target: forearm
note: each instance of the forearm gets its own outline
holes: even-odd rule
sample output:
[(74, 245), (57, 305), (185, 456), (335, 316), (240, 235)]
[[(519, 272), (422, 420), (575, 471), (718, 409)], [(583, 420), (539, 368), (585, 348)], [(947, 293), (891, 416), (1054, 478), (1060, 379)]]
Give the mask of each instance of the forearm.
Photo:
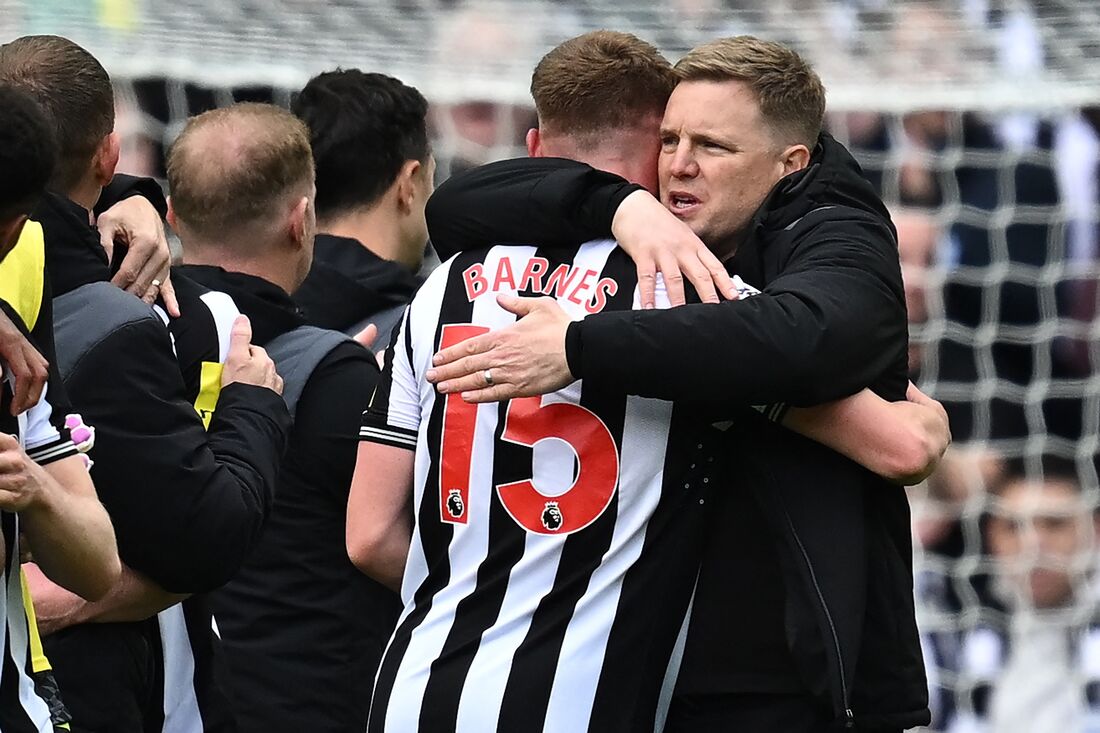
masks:
[(124, 565), (118, 580), (104, 597), (96, 601), (86, 601), (49, 580), (33, 562), (24, 565), (41, 633), (49, 634), (76, 624), (142, 621), (185, 599), (188, 596), (168, 593), (147, 578)]
[(597, 170), (579, 162), (555, 158), (527, 158), (495, 162), (451, 177), (438, 188), (427, 204), (426, 215), (431, 240), (441, 258), (445, 259), (458, 252), (498, 243), (537, 244), (548, 247), (573, 247), (588, 240), (610, 237), (613, 217), (621, 201), (640, 187), (612, 174)]
[(718, 399), (746, 405), (777, 403), (811, 406), (854, 394), (886, 374), (902, 373), (907, 339), (904, 303), (896, 257), (890, 241), (870, 241), (880, 233), (873, 227), (862, 242), (850, 234), (823, 235), (803, 245), (761, 294), (738, 300), (660, 310), (597, 313), (569, 326), (566, 338), (566, 354), (572, 375), (594, 385), (647, 397), (696, 400)]
[(909, 485), (920, 482), (932, 472), (950, 441), (950, 436), (946, 421), (939, 418), (931, 408), (906, 402), (889, 403), (867, 389), (849, 398), (813, 407), (789, 409), (781, 423), (789, 429), (826, 446), (896, 484)]
[[(94, 599), (102, 597), (112, 586), (120, 573), (120, 564), (113, 527), (108, 514), (96, 496), (81, 459), (74, 456), (51, 464), (47, 470), (33, 463), (30, 469), (41, 487), (40, 499), (20, 513), (20, 526), (34, 556), (44, 573), (60, 585), (85, 598)], [(69, 485), (63, 487), (58, 479)]]
[(396, 592), (400, 592), (405, 567), (411, 542), (411, 526), (409, 522), (400, 522), (392, 526), (368, 547), (360, 546), (353, 548), (349, 541), (349, 556), (361, 571)]
[(356, 466), (349, 494), (346, 527), (346, 543), (349, 558), (361, 571), (394, 590), (399, 591), (410, 546), (413, 522), (412, 505), (412, 483), (415, 453), (406, 449), (366, 442), (359, 445)]

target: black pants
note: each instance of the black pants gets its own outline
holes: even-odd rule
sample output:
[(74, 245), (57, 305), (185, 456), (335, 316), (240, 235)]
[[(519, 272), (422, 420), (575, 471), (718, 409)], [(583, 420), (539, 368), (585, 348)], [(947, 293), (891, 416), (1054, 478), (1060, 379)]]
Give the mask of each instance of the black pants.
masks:
[(834, 727), (830, 712), (809, 696), (800, 694), (769, 694), (763, 693), (731, 694), (678, 695), (673, 699), (664, 733), (826, 733), (843, 729)]

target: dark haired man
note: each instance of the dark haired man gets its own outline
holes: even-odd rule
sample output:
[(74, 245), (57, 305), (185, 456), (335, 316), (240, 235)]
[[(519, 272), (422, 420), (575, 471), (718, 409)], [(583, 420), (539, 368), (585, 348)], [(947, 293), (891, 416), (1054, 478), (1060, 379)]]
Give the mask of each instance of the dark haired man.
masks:
[(316, 168), (318, 234), (313, 269), (295, 297), (311, 324), (355, 334), (369, 323), (374, 323), (382, 337), (387, 339), (418, 284), (415, 276), (421, 265), (427, 240), (424, 207), (432, 188), (435, 167), (426, 130), (427, 102), (418, 91), (389, 76), (350, 69), (323, 73), (312, 79), (294, 100), (292, 110), (309, 127)]

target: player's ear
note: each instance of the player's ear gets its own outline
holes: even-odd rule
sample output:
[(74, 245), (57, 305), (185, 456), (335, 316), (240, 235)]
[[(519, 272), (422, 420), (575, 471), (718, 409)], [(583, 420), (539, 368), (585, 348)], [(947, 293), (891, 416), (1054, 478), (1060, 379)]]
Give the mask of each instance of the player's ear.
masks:
[(101, 141), (93, 161), (94, 172), (98, 186), (106, 186), (113, 178), (120, 156), (120, 140), (117, 132), (112, 132)]
[(175, 213), (171, 195), (166, 197), (167, 207), (166, 221), (172, 230), (178, 233), (177, 217)]
[(288, 223), (290, 239), (297, 250), (304, 247), (310, 234), (310, 198), (302, 195), (290, 212)]
[(810, 159), (810, 152), (807, 146), (802, 144), (797, 144), (786, 148), (782, 153), (781, 160), (783, 167), (782, 175), (784, 176), (807, 167)]
[(413, 211), (418, 189), (418, 175), (425, 166), (418, 160), (406, 160), (400, 171), (395, 182), (398, 206), (401, 213), (407, 215)]
[(526, 144), (528, 155), (534, 158), (543, 157), (541, 136), (538, 128), (530, 128), (526, 135)]

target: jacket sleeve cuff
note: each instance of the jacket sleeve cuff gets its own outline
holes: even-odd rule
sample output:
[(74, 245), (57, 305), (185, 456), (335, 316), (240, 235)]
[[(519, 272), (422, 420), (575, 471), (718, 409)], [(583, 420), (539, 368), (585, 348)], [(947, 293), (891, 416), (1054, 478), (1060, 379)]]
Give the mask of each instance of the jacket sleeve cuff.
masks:
[(155, 179), (124, 174), (116, 174), (103, 190), (94, 208), (94, 213), (98, 216), (115, 204), (134, 196), (141, 196), (150, 202), (158, 212), (162, 219), (167, 216), (167, 202), (162, 189)]
[(618, 185), (609, 185), (592, 190), (590, 204), (594, 212), (599, 212), (602, 217), (602, 227), (610, 234), (616, 211), (628, 195), (640, 190), (645, 190), (643, 186), (625, 181)]
[(576, 321), (569, 324), (566, 332), (565, 343), (565, 348), (567, 365), (572, 376), (576, 379), (581, 378), (582, 351), (582, 340), (581, 329), (584, 321)]

